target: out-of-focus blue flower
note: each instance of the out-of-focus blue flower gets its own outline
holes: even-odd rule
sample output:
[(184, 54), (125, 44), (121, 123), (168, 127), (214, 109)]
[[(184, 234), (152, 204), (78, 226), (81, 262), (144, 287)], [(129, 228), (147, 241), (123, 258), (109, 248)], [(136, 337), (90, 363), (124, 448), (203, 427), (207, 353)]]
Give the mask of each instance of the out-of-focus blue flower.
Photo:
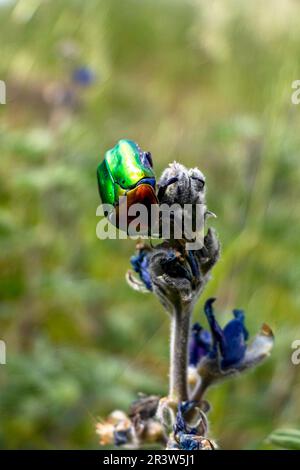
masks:
[(130, 261), (133, 268), (135, 272), (139, 274), (140, 278), (144, 284), (146, 288), (150, 291), (152, 291), (152, 286), (151, 277), (149, 271), (149, 264), (148, 255), (147, 251), (142, 249), (143, 250), (139, 250), (138, 254), (131, 257)]
[(95, 75), (93, 71), (87, 66), (81, 66), (79, 67), (74, 69), (72, 74), (72, 78), (73, 82), (81, 86), (86, 87), (92, 84), (95, 80)]

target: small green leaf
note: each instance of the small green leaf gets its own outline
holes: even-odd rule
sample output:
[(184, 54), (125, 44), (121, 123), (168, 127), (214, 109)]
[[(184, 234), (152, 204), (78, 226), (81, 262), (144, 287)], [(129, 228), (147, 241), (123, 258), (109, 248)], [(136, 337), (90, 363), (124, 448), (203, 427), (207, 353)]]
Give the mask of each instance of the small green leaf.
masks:
[(271, 434), (268, 439), (271, 443), (279, 447), (290, 450), (300, 450), (300, 430), (287, 429), (283, 429), (281, 430), (277, 430), (272, 433)]

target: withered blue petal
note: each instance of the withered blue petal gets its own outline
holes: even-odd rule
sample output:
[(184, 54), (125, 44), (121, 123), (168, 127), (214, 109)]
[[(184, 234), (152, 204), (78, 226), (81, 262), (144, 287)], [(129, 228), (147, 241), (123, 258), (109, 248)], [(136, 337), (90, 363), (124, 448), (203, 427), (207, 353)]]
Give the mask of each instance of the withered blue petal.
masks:
[(127, 444), (130, 440), (130, 429), (128, 429), (124, 430), (114, 431), (114, 444), (117, 446), (119, 446)]
[(130, 260), (133, 268), (136, 273), (138, 273), (141, 279), (145, 285), (148, 290), (152, 291), (152, 284), (151, 277), (149, 271), (149, 262), (147, 254), (148, 253), (144, 250), (140, 250), (137, 255), (132, 256)]
[(178, 410), (176, 415), (176, 419), (174, 427), (174, 434), (177, 435), (182, 433), (187, 434), (195, 434), (197, 433), (197, 429), (192, 427), (187, 424), (185, 420), (184, 415), (195, 406), (195, 402), (193, 401), (185, 401), (187, 402), (183, 402), (178, 405)]
[(182, 434), (179, 439), (179, 441), (180, 449), (185, 450), (198, 450), (199, 448), (199, 442), (196, 438), (195, 440), (195, 435), (183, 434)]
[(191, 266), (192, 274), (193, 272), (194, 277), (198, 278), (200, 273), (199, 268), (199, 266), (195, 258), (193, 251), (188, 251), (187, 254), (190, 266)]
[(220, 326), (215, 318), (212, 306), (216, 299), (215, 298), (211, 298), (206, 301), (204, 308), (205, 313), (210, 327), (213, 339), (213, 345), (210, 354), (211, 357), (216, 357), (218, 352), (218, 347), (219, 347), (222, 357), (224, 357), (226, 346), (222, 328)]
[(220, 369), (224, 371), (228, 368), (236, 367), (243, 362), (247, 351), (247, 342), (249, 335), (247, 330), (244, 325), (245, 319), (244, 311), (236, 309), (232, 311), (234, 318), (222, 329), (216, 319), (214, 313), (213, 308), (214, 298), (209, 298), (205, 304), (204, 309), (209, 325), (211, 333), (204, 330), (199, 324), (195, 324), (192, 330), (190, 341), (190, 364), (195, 366), (205, 357), (218, 360)]
[(223, 358), (221, 364), (221, 368), (226, 368), (233, 365), (238, 363), (244, 358), (247, 346), (245, 342), (248, 338), (248, 332), (244, 325), (244, 315), (243, 311), (239, 310), (235, 310), (233, 311), (235, 318), (228, 323), (225, 327), (223, 331), (224, 342), (225, 346), (223, 353)]
[(199, 363), (199, 361), (209, 353), (211, 349), (212, 345), (212, 339), (211, 335), (208, 331), (201, 327), (200, 323), (195, 323), (192, 328), (192, 330), (189, 345), (189, 364), (195, 366)]

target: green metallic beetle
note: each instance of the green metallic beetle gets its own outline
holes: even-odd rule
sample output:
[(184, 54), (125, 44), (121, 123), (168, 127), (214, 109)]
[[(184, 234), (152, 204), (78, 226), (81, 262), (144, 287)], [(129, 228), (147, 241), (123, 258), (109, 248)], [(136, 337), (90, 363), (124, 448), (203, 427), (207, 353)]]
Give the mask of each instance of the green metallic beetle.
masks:
[[(97, 171), (98, 184), (100, 196), (103, 204), (110, 204), (115, 208), (116, 214), (115, 224), (119, 226), (120, 197), (125, 196), (128, 210), (131, 205), (138, 203), (143, 204), (150, 210), (152, 204), (158, 204), (158, 199), (156, 195), (156, 181), (150, 152), (143, 152), (136, 143), (130, 140), (122, 139), (111, 149), (106, 152), (103, 162), (98, 166)], [(130, 221), (130, 217), (128, 217), (128, 224)]]

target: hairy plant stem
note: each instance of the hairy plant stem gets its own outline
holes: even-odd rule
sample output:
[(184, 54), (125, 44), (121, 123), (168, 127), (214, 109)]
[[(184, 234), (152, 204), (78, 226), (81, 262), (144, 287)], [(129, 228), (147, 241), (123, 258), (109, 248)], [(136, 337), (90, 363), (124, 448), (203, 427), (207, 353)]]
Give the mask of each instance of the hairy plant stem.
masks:
[(179, 401), (184, 401), (188, 400), (187, 368), (188, 364), (188, 347), (190, 327), (190, 322), (192, 310), (190, 306), (176, 308), (172, 316), (171, 325), (170, 363), (170, 377), (169, 396)]
[(210, 381), (202, 378), (203, 379), (200, 379), (193, 392), (192, 391), (191, 399), (192, 401), (199, 402), (203, 399), (205, 393), (210, 384)]

